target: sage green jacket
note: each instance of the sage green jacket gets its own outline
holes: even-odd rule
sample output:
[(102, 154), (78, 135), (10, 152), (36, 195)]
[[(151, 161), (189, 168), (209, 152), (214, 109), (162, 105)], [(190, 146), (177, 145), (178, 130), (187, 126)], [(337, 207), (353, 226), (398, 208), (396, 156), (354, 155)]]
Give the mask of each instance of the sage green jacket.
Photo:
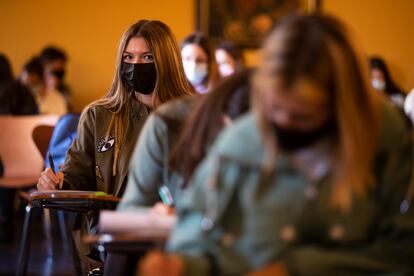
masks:
[(177, 139), (183, 122), (187, 116), (192, 105), (198, 96), (197, 95), (186, 97), (164, 104), (151, 114), (147, 120), (140, 135), (131, 160), (129, 176), (126, 189), (123, 197), (117, 208), (122, 211), (126, 211), (137, 210), (144, 206), (151, 206), (160, 200), (158, 190), (162, 185), (166, 185), (169, 189), (176, 203), (179, 202), (178, 198), (181, 191), (180, 184), (182, 184), (182, 179), (178, 173), (168, 169), (168, 158), (170, 149)]
[(281, 261), (286, 264), (291, 275), (412, 275), (414, 271), (414, 207), (409, 208), (406, 199), (411, 176), (412, 160), (412, 144), (410, 130), (401, 115), (391, 105), (385, 104), (382, 109), (382, 126), (375, 162), (376, 184), (365, 197), (354, 197), (351, 211), (346, 215), (330, 207), (332, 182), (329, 147), (308, 150), (310, 158), (304, 167), (298, 167), (286, 153), (279, 152), (272, 174), (268, 175), (262, 173), (262, 164), (266, 150), (252, 114), (247, 115), (222, 133), (214, 145), (209, 155), (198, 168), (178, 210), (179, 220), (168, 244), (169, 250), (184, 255), (186, 275), (241, 275), (261, 268), (273, 262)]

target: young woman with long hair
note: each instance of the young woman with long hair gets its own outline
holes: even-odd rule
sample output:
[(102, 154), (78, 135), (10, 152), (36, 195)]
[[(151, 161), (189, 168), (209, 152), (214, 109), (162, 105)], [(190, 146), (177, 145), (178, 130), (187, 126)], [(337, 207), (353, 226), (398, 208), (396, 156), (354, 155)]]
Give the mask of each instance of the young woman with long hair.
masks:
[(397, 274), (408, 275), (413, 273), (414, 209), (409, 205), (414, 196), (414, 189), (409, 190), (412, 171), (412, 143), (410, 130), (399, 111), (371, 91), (367, 59), (349, 29), (336, 18), (323, 15), (292, 15), (279, 23), (264, 45), (263, 56), (252, 85), (253, 112), (225, 130), (192, 177), (185, 199), (178, 210), (179, 220), (170, 238), (168, 248), (176, 254), (167, 255), (158, 251), (151, 252), (141, 262), (139, 275), (161, 275), (166, 272), (170, 275), (325, 275)]
[(179, 49), (174, 36), (168, 26), (158, 20), (140, 20), (128, 28), (122, 36), (118, 50), (116, 67), (111, 89), (104, 98), (91, 104), (83, 110), (78, 129), (78, 135), (68, 153), (67, 158), (61, 172), (54, 174), (49, 167), (42, 173), (37, 186), (39, 190), (53, 190), (63, 181), (63, 189), (92, 190), (100, 190), (118, 196), (122, 195), (128, 171), (129, 160), (139, 133), (149, 113), (160, 104), (184, 96), (190, 95), (194, 92), (184, 73)]

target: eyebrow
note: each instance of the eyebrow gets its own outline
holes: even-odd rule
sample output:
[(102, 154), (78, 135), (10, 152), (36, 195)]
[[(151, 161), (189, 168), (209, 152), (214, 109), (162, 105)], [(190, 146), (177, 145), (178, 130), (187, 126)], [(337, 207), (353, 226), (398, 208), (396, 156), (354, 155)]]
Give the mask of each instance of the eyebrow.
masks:
[[(152, 52), (151, 51), (147, 51), (147, 52), (140, 53), (141, 56), (147, 54), (151, 54), (152, 56)], [(134, 55), (134, 53), (128, 51), (124, 51), (123, 55), (127, 54), (132, 55)]]

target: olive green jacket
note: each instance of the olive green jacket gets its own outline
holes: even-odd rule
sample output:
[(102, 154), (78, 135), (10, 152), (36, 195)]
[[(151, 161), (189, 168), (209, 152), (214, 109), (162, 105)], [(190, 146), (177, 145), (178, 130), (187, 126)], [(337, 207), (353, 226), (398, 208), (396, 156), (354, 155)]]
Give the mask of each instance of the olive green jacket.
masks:
[[(112, 129), (107, 138), (107, 133), (112, 114), (111, 111), (101, 106), (95, 106), (87, 108), (82, 114), (78, 128), (78, 135), (68, 152), (62, 171), (64, 174), (64, 189), (81, 190), (102, 191), (117, 196), (121, 196), (123, 190), (122, 185), (127, 175), (130, 157), (141, 129), (149, 113), (148, 108), (143, 104), (130, 97), (131, 111), (130, 118), (126, 125), (122, 141), (116, 141), (114, 137), (114, 130)], [(120, 145), (119, 157), (115, 176), (113, 171), (114, 151), (116, 142)]]
[(168, 169), (168, 156), (170, 148), (175, 142), (178, 137), (179, 131), (189, 111), (197, 96), (186, 97), (164, 104), (151, 114), (147, 120), (140, 135), (131, 160), (129, 176), (126, 189), (123, 197), (117, 209), (123, 211), (137, 210), (144, 206), (151, 206), (160, 200), (158, 189), (163, 185), (167, 185), (176, 203), (181, 190), (182, 179), (178, 173)]
[[(414, 271), (414, 207), (408, 208), (406, 198), (412, 169), (412, 146), (410, 130), (401, 115), (391, 106), (383, 106), (382, 128), (375, 163), (376, 186), (363, 198), (354, 196), (351, 212), (345, 215), (330, 207), (332, 180), (329, 162), (323, 162), (318, 175), (314, 177), (297, 168), (286, 153), (279, 153), (272, 173), (266, 176), (262, 172), (262, 163), (266, 151), (253, 115), (249, 114), (224, 131), (214, 145), (209, 155), (196, 171), (190, 187), (186, 190), (178, 211), (179, 220), (168, 244), (168, 249), (184, 256), (186, 275), (241, 275), (264, 267), (272, 262), (281, 261), (286, 264), (291, 275), (411, 275)], [(314, 163), (319, 163), (319, 154)]]

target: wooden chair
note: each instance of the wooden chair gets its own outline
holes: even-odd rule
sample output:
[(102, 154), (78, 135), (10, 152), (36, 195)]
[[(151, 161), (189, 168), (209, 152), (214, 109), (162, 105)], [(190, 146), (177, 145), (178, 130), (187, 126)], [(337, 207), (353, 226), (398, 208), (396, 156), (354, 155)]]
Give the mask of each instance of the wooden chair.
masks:
[(33, 130), (32, 134), (32, 138), (38, 150), (43, 158), (45, 158), (48, 150), (50, 140), (52, 136), (54, 128), (54, 126), (50, 125), (37, 125)]
[[(56, 124), (58, 117), (54, 115), (40, 115), (22, 116), (2, 115), (0, 118), (0, 130), (3, 132), (0, 136), (0, 154), (4, 168), (4, 173), (0, 180), (0, 186), (19, 189), (31, 187), (35, 185), (40, 174), (44, 167), (44, 158), (33, 140), (33, 134), (35, 129), (40, 125), (48, 126), (48, 133), (41, 132), (40, 137), (35, 139), (43, 140), (40, 144), (44, 145), (48, 143), (50, 139), (50, 129)], [(25, 224), (27, 224), (31, 211), (31, 207), (29, 203), (26, 210)], [(24, 199), (29, 200), (28, 193), (19, 193)], [(24, 242), (20, 244), (23, 246)]]
[(32, 138), (32, 134), (35, 127), (39, 125), (46, 125), (53, 126), (56, 124), (58, 117), (54, 115), (11, 116), (3, 114), (0, 118), (0, 129), (2, 133), (0, 136), (0, 154), (4, 168), (4, 173), (0, 180), (0, 186), (12, 188), (21, 188), (33, 186), (36, 182), (44, 166), (44, 160), (36, 146)]

